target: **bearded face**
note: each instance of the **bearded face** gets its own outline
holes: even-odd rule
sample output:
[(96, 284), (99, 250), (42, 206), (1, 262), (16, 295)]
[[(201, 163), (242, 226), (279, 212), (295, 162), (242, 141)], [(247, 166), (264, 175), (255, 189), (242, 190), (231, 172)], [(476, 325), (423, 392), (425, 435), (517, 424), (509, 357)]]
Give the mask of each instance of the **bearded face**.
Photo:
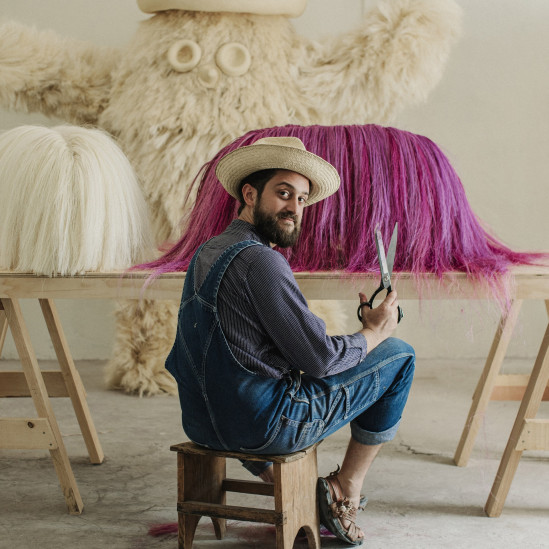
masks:
[(267, 238), (272, 243), (282, 248), (292, 247), (297, 241), (301, 230), (301, 221), (298, 216), (289, 212), (285, 212), (273, 213), (264, 209), (260, 198), (256, 203), (253, 210), (254, 224), (260, 234)]
[(295, 244), (300, 234), (303, 211), (306, 205), (310, 189), (310, 181), (302, 175), (288, 170), (277, 170), (276, 174), (265, 184), (262, 191), (257, 193), (252, 210), (254, 224), (260, 233), (272, 243), (282, 248), (290, 247)]

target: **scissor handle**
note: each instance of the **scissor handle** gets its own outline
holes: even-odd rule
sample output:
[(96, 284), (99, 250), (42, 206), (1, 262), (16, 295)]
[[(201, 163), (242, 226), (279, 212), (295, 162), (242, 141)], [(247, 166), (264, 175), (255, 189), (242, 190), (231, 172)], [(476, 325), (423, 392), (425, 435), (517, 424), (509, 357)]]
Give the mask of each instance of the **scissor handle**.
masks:
[[(377, 295), (385, 288), (381, 284), (375, 291), (372, 295), (369, 301), (363, 302), (360, 303), (357, 310), (357, 315), (360, 322), (362, 322), (362, 307), (367, 306), (371, 309), (373, 309), (373, 303)], [(398, 319), (397, 323), (399, 323), (403, 317), (403, 311), (400, 305), (398, 305)], [(393, 290), (390, 285), (387, 290), (387, 295)]]
[(362, 315), (361, 311), (363, 306), (367, 306), (371, 309), (373, 309), (373, 303), (375, 299), (376, 296), (384, 289), (383, 284), (380, 284), (380, 286), (374, 292), (369, 300), (365, 302), (361, 302), (358, 307), (357, 312), (358, 319), (362, 322)]
[(362, 307), (367, 305), (368, 306), (371, 308), (369, 302), (361, 302), (358, 307), (357, 311), (357, 315), (360, 322), (362, 322), (362, 312), (361, 314)]

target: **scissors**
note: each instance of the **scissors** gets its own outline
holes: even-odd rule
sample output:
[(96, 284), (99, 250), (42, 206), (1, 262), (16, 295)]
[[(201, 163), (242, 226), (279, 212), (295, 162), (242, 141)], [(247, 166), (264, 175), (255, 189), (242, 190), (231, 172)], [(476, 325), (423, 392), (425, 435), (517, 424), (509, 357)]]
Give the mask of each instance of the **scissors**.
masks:
[[(380, 286), (375, 291), (369, 300), (365, 302), (361, 302), (358, 307), (357, 314), (358, 318), (362, 323), (362, 315), (361, 311), (363, 306), (367, 306), (371, 309), (373, 309), (374, 298), (384, 289), (388, 290), (386, 296), (392, 291), (391, 282), (391, 276), (393, 269), (397, 241), (398, 227), (398, 222), (395, 225), (390, 242), (387, 256), (385, 252), (383, 241), (379, 226), (376, 226), (374, 234), (380, 268), (381, 276)], [(399, 304), (398, 309), (398, 323), (403, 317), (403, 312)]]

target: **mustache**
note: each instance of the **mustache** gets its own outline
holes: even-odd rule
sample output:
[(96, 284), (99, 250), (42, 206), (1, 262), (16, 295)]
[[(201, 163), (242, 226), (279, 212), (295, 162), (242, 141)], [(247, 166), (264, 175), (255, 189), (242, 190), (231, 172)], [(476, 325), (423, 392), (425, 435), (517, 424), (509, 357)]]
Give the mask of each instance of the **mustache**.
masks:
[(283, 213), (278, 213), (276, 217), (279, 219), (289, 219), (293, 220), (293, 221), (296, 225), (298, 221), (298, 219), (297, 215), (281, 212)]

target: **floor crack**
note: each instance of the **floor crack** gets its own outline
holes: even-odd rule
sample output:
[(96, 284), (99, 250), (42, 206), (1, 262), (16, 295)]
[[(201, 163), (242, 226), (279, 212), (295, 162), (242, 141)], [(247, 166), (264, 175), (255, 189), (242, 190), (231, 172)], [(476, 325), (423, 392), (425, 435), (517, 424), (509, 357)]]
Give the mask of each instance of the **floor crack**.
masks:
[(404, 448), (407, 453), (413, 455), (434, 456), (439, 454), (432, 452), (419, 451), (415, 449), (410, 445), (403, 442), (399, 442), (399, 447)]

